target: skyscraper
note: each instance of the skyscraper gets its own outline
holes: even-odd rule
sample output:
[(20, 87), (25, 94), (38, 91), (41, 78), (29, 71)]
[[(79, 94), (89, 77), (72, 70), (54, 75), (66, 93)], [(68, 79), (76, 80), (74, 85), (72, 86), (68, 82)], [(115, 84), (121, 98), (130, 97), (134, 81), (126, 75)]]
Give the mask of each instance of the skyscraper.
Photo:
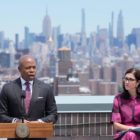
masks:
[(24, 45), (24, 49), (28, 49), (29, 47), (29, 29), (30, 28), (26, 27), (24, 29), (24, 36), (25, 40)]
[(43, 20), (42, 31), (43, 36), (47, 37), (46, 38), (46, 42), (51, 36), (52, 38), (52, 27), (51, 20), (50, 16), (49, 16), (47, 11), (46, 10), (46, 15)]
[(69, 71), (73, 71), (72, 70), (73, 65), (72, 67), (71, 54), (71, 50), (67, 47), (64, 46), (64, 47), (59, 48), (58, 51), (58, 59), (59, 57), (58, 66), (58, 71), (59, 75), (67, 75)]
[(111, 17), (111, 23), (109, 25), (109, 36), (110, 46), (113, 46), (114, 32), (114, 12), (112, 12)]
[(0, 33), (0, 47), (1, 49), (4, 48), (4, 38), (5, 40), (4, 32), (2, 30)]
[(122, 44), (124, 40), (124, 28), (123, 17), (122, 12), (121, 10), (118, 16), (117, 27), (117, 38)]
[(81, 20), (82, 18), (81, 25), (81, 46), (85, 54), (86, 40), (86, 31), (85, 18), (85, 10), (83, 7), (81, 11), (82, 15)]
[(81, 28), (81, 33), (83, 33), (83, 35), (86, 31), (85, 22), (85, 10), (86, 9), (82, 8), (81, 13), (82, 13), (82, 17)]
[(17, 32), (15, 35), (15, 49), (18, 50), (19, 48), (19, 34)]

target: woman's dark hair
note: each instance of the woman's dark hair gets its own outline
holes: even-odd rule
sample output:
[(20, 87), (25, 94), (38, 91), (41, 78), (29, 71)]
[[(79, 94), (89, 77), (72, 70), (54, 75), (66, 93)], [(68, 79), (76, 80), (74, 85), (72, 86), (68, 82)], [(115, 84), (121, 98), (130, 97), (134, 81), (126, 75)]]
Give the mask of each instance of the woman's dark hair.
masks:
[[(125, 75), (129, 73), (132, 73), (134, 76), (137, 82), (138, 81), (140, 80), (140, 70), (136, 68), (131, 68), (129, 69), (125, 72)], [(129, 93), (127, 89), (126, 91), (124, 84), (124, 80), (123, 82), (123, 88), (122, 97), (126, 99), (129, 99), (130, 98), (130, 94)], [(140, 98), (140, 83), (137, 87), (136, 91), (137, 93), (137, 97)]]

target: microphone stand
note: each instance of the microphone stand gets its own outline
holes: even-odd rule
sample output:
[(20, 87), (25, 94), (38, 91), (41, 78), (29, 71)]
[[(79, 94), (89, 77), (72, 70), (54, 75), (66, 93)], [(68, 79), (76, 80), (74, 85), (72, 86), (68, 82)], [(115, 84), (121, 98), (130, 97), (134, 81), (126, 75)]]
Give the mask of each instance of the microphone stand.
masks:
[(22, 91), (21, 97), (21, 101), (23, 110), (21, 119), (22, 121), (23, 124), (24, 122), (24, 101), (26, 94), (25, 96), (25, 91)]

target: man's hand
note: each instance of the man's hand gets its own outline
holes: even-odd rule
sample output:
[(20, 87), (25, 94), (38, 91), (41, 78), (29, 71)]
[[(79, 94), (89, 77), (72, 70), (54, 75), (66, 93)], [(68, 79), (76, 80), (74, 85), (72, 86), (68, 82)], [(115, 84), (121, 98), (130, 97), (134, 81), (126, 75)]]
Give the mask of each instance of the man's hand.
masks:
[(37, 121), (39, 120), (35, 121), (30, 121), (30, 123), (45, 123), (42, 121)]

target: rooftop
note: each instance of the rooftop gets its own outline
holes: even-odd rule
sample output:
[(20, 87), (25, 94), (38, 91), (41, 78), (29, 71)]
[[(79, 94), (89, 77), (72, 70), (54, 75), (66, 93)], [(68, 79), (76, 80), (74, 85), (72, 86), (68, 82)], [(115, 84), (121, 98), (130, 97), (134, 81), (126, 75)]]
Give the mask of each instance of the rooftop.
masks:
[(57, 105), (58, 109), (58, 112), (64, 113), (67, 112), (67, 113), (76, 112), (82, 113), (83, 112), (111, 112), (113, 100), (114, 98), (114, 96), (57, 96), (56, 97), (55, 96)]

